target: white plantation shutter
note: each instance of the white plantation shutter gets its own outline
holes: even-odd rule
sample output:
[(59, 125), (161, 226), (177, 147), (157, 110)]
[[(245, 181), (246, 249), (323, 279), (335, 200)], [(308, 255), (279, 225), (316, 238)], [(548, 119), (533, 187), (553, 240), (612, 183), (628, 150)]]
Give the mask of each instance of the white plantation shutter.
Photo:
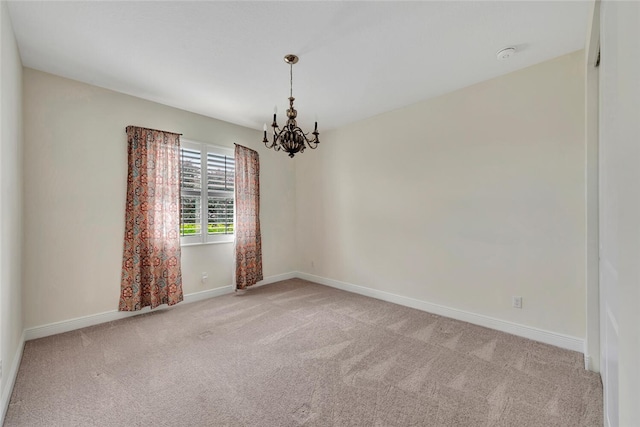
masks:
[(210, 145), (183, 140), (181, 150), (181, 235), (182, 243), (201, 243), (221, 241), (233, 241), (234, 195), (235, 162), (231, 150)]
[(192, 149), (181, 147), (181, 217), (180, 230), (181, 236), (199, 236), (202, 232), (202, 209), (201, 205), (202, 175), (202, 158), (200, 150)]
[(207, 183), (208, 201), (207, 224), (208, 234), (233, 234), (233, 220), (234, 214), (233, 209), (234, 191), (235, 163), (233, 157), (215, 152), (207, 151)]

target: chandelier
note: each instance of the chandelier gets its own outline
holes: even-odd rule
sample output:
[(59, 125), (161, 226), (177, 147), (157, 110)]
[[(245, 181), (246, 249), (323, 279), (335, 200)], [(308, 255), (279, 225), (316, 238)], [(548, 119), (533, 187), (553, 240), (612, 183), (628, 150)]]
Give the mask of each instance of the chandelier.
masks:
[(307, 146), (314, 150), (320, 142), (318, 137), (319, 133), (317, 129), (317, 122), (316, 120), (312, 139), (307, 138), (308, 133), (304, 133), (296, 123), (297, 112), (294, 108), (293, 103), (295, 99), (292, 95), (292, 65), (297, 63), (299, 59), (296, 55), (289, 54), (284, 57), (284, 61), (290, 65), (290, 86), (289, 109), (287, 109), (287, 114), (288, 120), (282, 129), (279, 128), (276, 119), (277, 109), (274, 108), (273, 122), (271, 126), (273, 129), (273, 140), (271, 143), (267, 138), (267, 126), (265, 122), (264, 127), (264, 137), (263, 141), (266, 147), (278, 151), (282, 150), (288, 153), (292, 159), (297, 152), (303, 152)]

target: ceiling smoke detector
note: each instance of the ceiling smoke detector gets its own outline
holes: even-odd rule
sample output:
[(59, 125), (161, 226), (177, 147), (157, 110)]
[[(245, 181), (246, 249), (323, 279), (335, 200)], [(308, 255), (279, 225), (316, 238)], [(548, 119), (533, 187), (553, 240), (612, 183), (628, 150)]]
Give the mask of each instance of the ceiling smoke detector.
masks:
[(497, 59), (500, 60), (505, 60), (509, 58), (514, 55), (516, 51), (515, 47), (507, 47), (497, 52)]

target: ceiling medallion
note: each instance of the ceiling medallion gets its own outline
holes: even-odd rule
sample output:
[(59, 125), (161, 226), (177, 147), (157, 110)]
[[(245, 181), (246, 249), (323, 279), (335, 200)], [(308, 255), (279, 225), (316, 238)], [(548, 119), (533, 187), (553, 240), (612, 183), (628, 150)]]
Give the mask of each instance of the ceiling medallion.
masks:
[(307, 146), (314, 150), (320, 142), (318, 137), (319, 133), (317, 129), (317, 120), (315, 123), (315, 127), (312, 133), (314, 136), (311, 140), (307, 138), (308, 133), (305, 133), (298, 127), (296, 122), (297, 112), (294, 108), (293, 103), (295, 99), (292, 94), (292, 66), (297, 63), (299, 59), (296, 55), (289, 54), (284, 57), (284, 61), (290, 65), (290, 86), (289, 109), (287, 109), (287, 114), (288, 120), (281, 130), (276, 121), (277, 108), (274, 108), (273, 122), (271, 126), (273, 129), (273, 140), (271, 143), (267, 138), (267, 126), (265, 122), (264, 127), (264, 136), (263, 141), (267, 148), (272, 148), (277, 151), (283, 150), (288, 153), (292, 159), (297, 152), (303, 152)]

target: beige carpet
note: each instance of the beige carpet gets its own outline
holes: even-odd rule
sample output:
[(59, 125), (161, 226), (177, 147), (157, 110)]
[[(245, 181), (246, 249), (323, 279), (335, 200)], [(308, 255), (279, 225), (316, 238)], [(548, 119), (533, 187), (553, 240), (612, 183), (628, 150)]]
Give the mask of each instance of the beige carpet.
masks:
[(300, 280), (291, 280), (249, 290), (245, 295), (228, 295), (54, 336), (27, 342), (4, 426), (461, 426), (602, 426), (602, 393), (599, 375), (583, 370), (582, 355), (514, 336)]

